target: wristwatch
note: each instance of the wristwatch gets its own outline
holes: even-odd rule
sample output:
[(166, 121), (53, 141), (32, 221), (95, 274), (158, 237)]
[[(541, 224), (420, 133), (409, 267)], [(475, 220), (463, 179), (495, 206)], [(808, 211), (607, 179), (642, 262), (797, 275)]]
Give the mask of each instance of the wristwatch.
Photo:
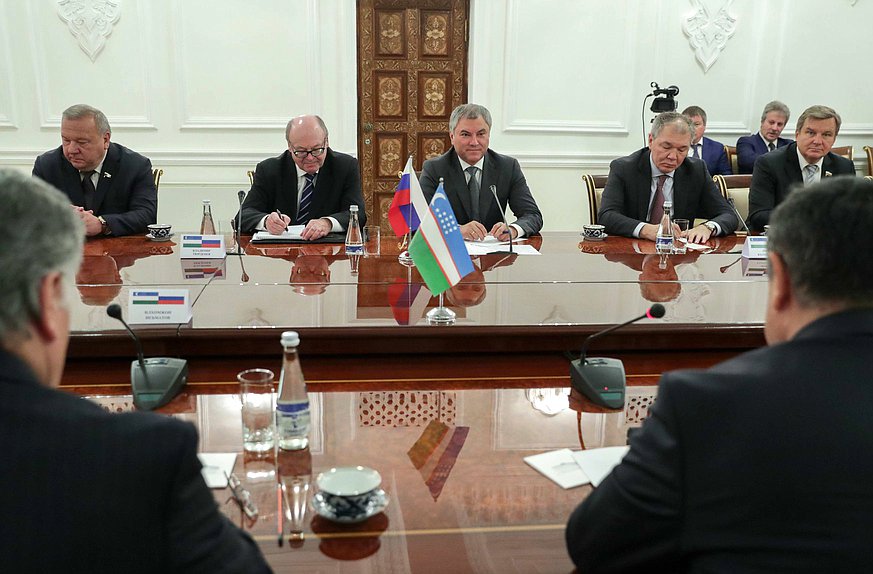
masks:
[(101, 233), (104, 235), (108, 236), (112, 235), (112, 233), (111, 229), (108, 224), (102, 216), (98, 216), (98, 220), (101, 224), (102, 228), (101, 229)]
[(718, 231), (718, 227), (714, 222), (710, 221), (705, 221), (704, 225), (711, 230), (712, 234), (710, 235), (714, 236), (717, 235)]

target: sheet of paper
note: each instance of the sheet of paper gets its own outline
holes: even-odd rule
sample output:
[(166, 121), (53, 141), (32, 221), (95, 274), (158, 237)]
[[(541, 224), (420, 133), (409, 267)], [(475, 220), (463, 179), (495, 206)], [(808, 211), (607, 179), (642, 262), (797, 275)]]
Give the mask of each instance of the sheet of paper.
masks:
[[(465, 241), (465, 245), (470, 256), (477, 256), (495, 253), (509, 253), (509, 244), (505, 242), (501, 243), (493, 242), (481, 242)], [(513, 244), (513, 253), (520, 255), (540, 255), (540, 252), (536, 250), (533, 246), (526, 244), (516, 244)]]
[(206, 483), (209, 488), (223, 488), (227, 487), (227, 477), (232, 473), (236, 457), (236, 453), (197, 453), (203, 467), (201, 473)]
[(254, 240), (283, 239), (301, 239), (301, 235), (300, 235), (305, 227), (304, 225), (291, 225), (286, 231), (279, 235), (275, 235), (265, 231), (259, 231), (255, 233), (253, 238)]
[(523, 460), (532, 467), (565, 489), (571, 488), (589, 483), (589, 478), (576, 462), (570, 449), (561, 449), (526, 457)]
[(591, 484), (596, 488), (612, 470), (615, 466), (619, 464), (628, 451), (629, 446), (618, 446), (614, 447), (607, 447), (573, 452), (572, 457), (590, 480)]

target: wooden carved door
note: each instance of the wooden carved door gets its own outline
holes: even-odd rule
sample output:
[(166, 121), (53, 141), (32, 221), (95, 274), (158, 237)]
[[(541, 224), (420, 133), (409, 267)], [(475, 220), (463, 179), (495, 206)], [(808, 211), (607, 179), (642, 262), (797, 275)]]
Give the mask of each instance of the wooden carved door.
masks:
[(414, 167), (419, 172), (424, 160), (440, 155), (449, 149), (448, 122), (452, 109), (466, 101), (467, 39), (469, 0), (358, 0), (358, 153), (368, 220), (388, 231), (387, 213), (398, 179), (410, 155), (414, 155)]

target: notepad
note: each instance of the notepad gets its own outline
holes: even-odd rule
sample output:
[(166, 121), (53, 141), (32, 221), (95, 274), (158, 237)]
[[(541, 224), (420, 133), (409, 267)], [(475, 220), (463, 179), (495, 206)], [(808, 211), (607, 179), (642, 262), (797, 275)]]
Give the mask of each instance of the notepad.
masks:
[(236, 453), (198, 453), (198, 457), (202, 465), (201, 473), (206, 483), (209, 488), (227, 488), (227, 477), (232, 473), (236, 458)]
[(292, 240), (297, 240), (302, 239), (301, 235), (306, 225), (293, 225), (286, 228), (288, 229), (281, 234), (272, 234), (266, 231), (259, 231), (254, 234), (253, 240), (258, 241), (267, 241), (271, 240), (275, 241)]
[(532, 467), (565, 489), (576, 487), (590, 482), (588, 477), (575, 460), (571, 449), (561, 449), (525, 457), (523, 460)]

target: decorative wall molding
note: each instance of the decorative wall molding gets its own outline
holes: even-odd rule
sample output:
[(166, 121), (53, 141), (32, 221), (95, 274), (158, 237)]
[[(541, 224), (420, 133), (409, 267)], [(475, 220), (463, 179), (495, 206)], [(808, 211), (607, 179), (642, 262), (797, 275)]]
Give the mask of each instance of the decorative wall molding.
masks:
[(81, 49), (94, 63), (104, 47), (107, 39), (112, 32), (113, 26), (119, 19), (121, 14), (121, 0), (57, 0), (59, 17), (66, 22), (70, 31), (77, 40)]
[(5, 76), (0, 84), (0, 92), (5, 92), (6, 100), (11, 108), (7, 110), (0, 110), (0, 130), (13, 129), (17, 129), (18, 127), (15, 122), (15, 99), (12, 87), (16, 84), (12, 81), (14, 77), (8, 31), (6, 27), (7, 16), (6, 18), (7, 8), (5, 0), (0, 0), (0, 45), (0, 51), (5, 57), (3, 60), (4, 68), (6, 72)]
[[(182, 12), (182, 0), (173, 0), (173, 34), (175, 49), (175, 74), (181, 122), (180, 130), (270, 130), (283, 129), (290, 118), (269, 116), (231, 117), (205, 116), (192, 114), (187, 103), (188, 85), (185, 72), (185, 35), (183, 29), (184, 23), (179, 21), (178, 17)], [(302, 21), (295, 23), (306, 37), (306, 54), (301, 58), (294, 58), (304, 67), (303, 71), (295, 70), (295, 75), (315, 79), (307, 83), (309, 105), (304, 107), (311, 113), (321, 114), (321, 88), (323, 80), (318, 33), (320, 29), (317, 0), (305, 0), (305, 16)], [(240, 81), (245, 81), (245, 75), (240, 75)]]
[(734, 33), (736, 29), (736, 18), (728, 12), (734, 0), (690, 0), (695, 9), (693, 14), (686, 18), (682, 25), (684, 33), (688, 36), (690, 45), (705, 74), (715, 62), (725, 47), (728, 40)]

